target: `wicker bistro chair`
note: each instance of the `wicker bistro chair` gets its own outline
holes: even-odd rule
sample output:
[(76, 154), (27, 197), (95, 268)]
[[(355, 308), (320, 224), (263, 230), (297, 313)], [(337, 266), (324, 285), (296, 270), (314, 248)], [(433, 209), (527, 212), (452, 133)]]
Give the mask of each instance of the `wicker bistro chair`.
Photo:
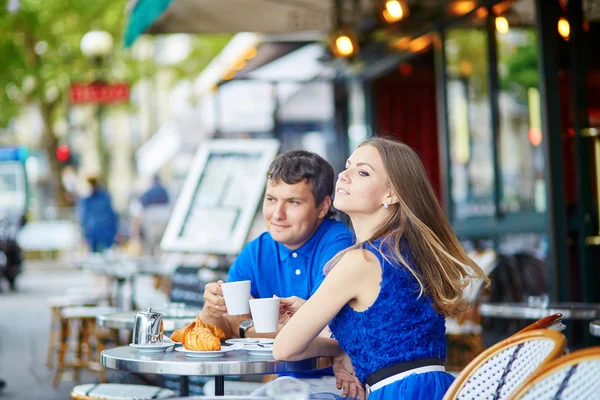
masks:
[(258, 396), (232, 396), (226, 395), (224, 396), (192, 396), (180, 397), (169, 399), (172, 400), (274, 400), (270, 397)]
[(143, 400), (171, 398), (175, 396), (175, 392), (169, 389), (152, 386), (125, 384), (83, 384), (74, 387), (70, 393), (72, 400)]
[(563, 315), (561, 313), (558, 313), (545, 317), (527, 326), (515, 334), (517, 334), (538, 329), (546, 329), (553, 330), (558, 332), (562, 332), (566, 327), (562, 322)]
[(600, 346), (598, 346), (573, 352), (550, 363), (539, 372), (529, 377), (516, 393), (515, 400), (588, 400), (600, 398)]
[(560, 333), (549, 330), (535, 330), (512, 336), (487, 349), (474, 359), (459, 375), (444, 396), (444, 400), (457, 400), (480, 399), (499, 400), (508, 399), (513, 393), (525, 380), (529, 376), (540, 368), (561, 355), (565, 346), (565, 337)]

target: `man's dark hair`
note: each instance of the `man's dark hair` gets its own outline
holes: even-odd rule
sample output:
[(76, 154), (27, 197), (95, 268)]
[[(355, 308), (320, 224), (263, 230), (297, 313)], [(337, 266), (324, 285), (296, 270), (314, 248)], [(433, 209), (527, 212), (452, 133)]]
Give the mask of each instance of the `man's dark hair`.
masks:
[[(320, 205), (326, 197), (332, 195), (334, 188), (334, 172), (332, 167), (325, 159), (314, 153), (302, 150), (292, 150), (277, 156), (270, 165), (267, 172), (267, 178), (272, 181), (281, 181), (290, 185), (296, 184), (302, 181), (306, 181), (312, 184), (312, 192), (316, 206)], [(331, 209), (326, 217), (331, 217), (335, 214)]]

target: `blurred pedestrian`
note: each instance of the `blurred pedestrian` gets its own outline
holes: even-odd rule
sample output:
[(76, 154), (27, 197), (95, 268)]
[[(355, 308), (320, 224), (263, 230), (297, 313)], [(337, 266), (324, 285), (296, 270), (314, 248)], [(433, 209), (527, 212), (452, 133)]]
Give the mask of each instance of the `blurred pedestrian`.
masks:
[(99, 183), (98, 177), (91, 176), (87, 178), (87, 182), (90, 186), (92, 191), (90, 195), (82, 199), (80, 205), (80, 219), (83, 232), (85, 237), (92, 252), (101, 252), (111, 247), (114, 242), (118, 223), (116, 214), (113, 208), (111, 198), (108, 192)]
[(141, 204), (144, 209), (151, 205), (160, 204), (169, 204), (169, 196), (167, 191), (162, 184), (158, 175), (155, 175), (153, 178), (152, 184), (150, 188), (144, 192), (140, 199)]
[(162, 184), (158, 174), (152, 178), (151, 186), (137, 199), (133, 201), (130, 207), (131, 219), (131, 239), (127, 250), (134, 255), (138, 255), (142, 253), (154, 255), (165, 230), (171, 213), (171, 207), (169, 195), (167, 190)]

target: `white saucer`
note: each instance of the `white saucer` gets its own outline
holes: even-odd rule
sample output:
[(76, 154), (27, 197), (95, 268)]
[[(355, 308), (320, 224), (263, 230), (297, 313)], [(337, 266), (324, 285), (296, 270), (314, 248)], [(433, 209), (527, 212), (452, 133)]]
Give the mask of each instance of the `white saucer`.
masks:
[(230, 345), (221, 347), (221, 350), (217, 351), (195, 351), (186, 349), (183, 347), (176, 347), (175, 351), (184, 353), (187, 357), (200, 358), (210, 358), (223, 357), (226, 353), (237, 350), (242, 350), (245, 346), (241, 343), (237, 343)]
[(273, 355), (273, 346), (274, 345), (270, 344), (261, 345), (263, 344), (259, 345), (248, 345), (244, 346), (244, 351), (245, 349), (248, 353), (248, 354), (253, 356), (272, 357)]
[(263, 344), (272, 344), (274, 343), (274, 339), (268, 338), (236, 338), (232, 339), (229, 339), (224, 342), (230, 344), (240, 343), (244, 344), (246, 346), (250, 345)]
[(174, 345), (173, 343), (169, 343), (161, 342), (163, 343), (147, 344), (135, 344), (131, 343), (130, 346), (136, 348), (139, 352), (150, 353), (157, 353), (166, 351), (166, 350)]
[(166, 335), (163, 340), (166, 343), (170, 343), (172, 345), (177, 346), (181, 346), (182, 344), (183, 343), (174, 341), (168, 337)]

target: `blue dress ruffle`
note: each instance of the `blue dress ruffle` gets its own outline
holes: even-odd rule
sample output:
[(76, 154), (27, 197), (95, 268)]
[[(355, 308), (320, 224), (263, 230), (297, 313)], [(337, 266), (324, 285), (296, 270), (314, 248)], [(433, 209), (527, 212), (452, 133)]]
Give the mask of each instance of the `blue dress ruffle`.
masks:
[[(397, 363), (427, 358), (436, 358), (445, 359), (446, 346), (445, 337), (445, 318), (433, 308), (433, 300), (426, 294), (419, 295), (420, 288), (416, 279), (405, 266), (393, 260), (388, 246), (379, 239), (365, 245), (365, 249), (371, 251), (379, 260), (382, 270), (382, 279), (380, 292), (374, 304), (367, 310), (358, 313), (346, 304), (330, 323), (330, 329), (342, 348), (350, 356), (359, 380), (364, 383), (366, 377), (379, 370)], [(453, 376), (444, 372), (429, 372), (408, 376), (371, 393), (369, 399), (423, 399), (432, 400), (441, 399), (453, 380)], [(403, 256), (413, 269), (418, 269), (406, 241), (402, 241), (401, 246)]]

